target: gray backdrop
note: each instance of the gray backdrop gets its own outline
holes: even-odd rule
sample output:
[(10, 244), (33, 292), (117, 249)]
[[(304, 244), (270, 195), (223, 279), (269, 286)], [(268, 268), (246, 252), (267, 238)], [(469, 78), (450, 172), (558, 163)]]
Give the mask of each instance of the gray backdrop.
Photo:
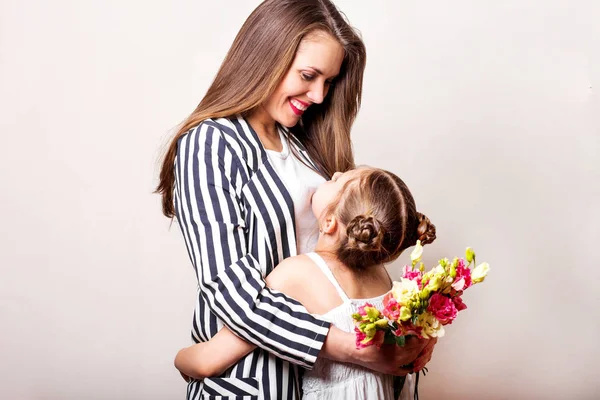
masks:
[[(424, 251), (427, 263), (460, 254), (470, 245), (492, 268), (488, 281), (464, 294), (468, 307), (439, 343), (421, 388), (423, 399), (586, 399), (598, 390), (599, 275), (597, 246), (600, 220), (600, 79), (600, 5), (596, 0), (424, 1), (377, 1), (337, 0), (339, 6), (362, 32), (368, 51), (363, 107), (353, 133), (357, 161), (389, 169), (400, 175), (411, 188), (419, 206), (438, 227), (438, 240)], [(159, 197), (150, 193), (157, 181), (158, 156), (172, 129), (191, 112), (204, 93), (241, 24), (259, 2), (245, 0), (154, 2), (135, 0), (77, 1), (0, 1), (0, 164), (1, 168), (0, 261), (0, 397), (6, 399), (183, 399), (186, 387), (171, 363), (178, 348), (188, 345), (196, 281), (178, 228), (161, 215)], [(396, 278), (407, 254), (391, 267)]]

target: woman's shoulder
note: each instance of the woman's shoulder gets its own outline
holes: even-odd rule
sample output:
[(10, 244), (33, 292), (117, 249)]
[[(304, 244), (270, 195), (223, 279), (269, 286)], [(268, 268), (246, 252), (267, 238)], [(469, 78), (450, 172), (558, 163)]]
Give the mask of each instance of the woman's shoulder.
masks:
[(210, 118), (203, 120), (196, 125), (191, 127), (188, 131), (179, 138), (178, 143), (180, 145), (185, 142), (200, 143), (205, 147), (209, 147), (213, 148), (222, 146), (222, 150), (245, 160), (248, 146), (243, 145), (245, 135), (243, 132), (244, 128), (236, 117), (224, 117), (222, 118)]
[(222, 140), (231, 147), (231, 149), (241, 157), (249, 161), (256, 160), (260, 160), (263, 152), (260, 141), (245, 118), (239, 114), (234, 116), (218, 118), (209, 118), (204, 120), (194, 127), (192, 127), (188, 133), (193, 132), (197, 132), (208, 137), (212, 137), (213, 141), (217, 135), (217, 140)]
[(199, 137), (210, 138), (220, 137), (224, 139), (235, 139), (238, 135), (234, 125), (230, 118), (209, 118), (203, 120), (196, 125), (191, 127), (183, 136), (189, 135), (190, 136), (198, 135)]

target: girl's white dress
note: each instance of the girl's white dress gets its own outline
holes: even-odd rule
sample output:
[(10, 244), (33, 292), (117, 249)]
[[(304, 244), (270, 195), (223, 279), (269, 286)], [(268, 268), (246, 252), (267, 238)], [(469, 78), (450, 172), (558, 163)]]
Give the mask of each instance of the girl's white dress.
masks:
[[(305, 372), (303, 380), (303, 399), (310, 400), (366, 400), (370, 399), (387, 400), (393, 400), (393, 376), (380, 373), (352, 364), (341, 363), (318, 357), (313, 369)], [(383, 310), (383, 299), (385, 295), (368, 299), (349, 299), (342, 289), (324, 260), (317, 253), (309, 253), (308, 255), (319, 267), (336, 289), (344, 303), (322, 315), (340, 329), (346, 332), (354, 332), (354, 324), (351, 315), (358, 312), (358, 308), (368, 302), (378, 309)]]

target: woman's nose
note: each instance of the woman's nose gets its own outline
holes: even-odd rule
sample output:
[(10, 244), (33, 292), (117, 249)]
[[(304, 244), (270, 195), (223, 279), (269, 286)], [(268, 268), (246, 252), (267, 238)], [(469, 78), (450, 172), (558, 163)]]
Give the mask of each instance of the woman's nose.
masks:
[(312, 85), (310, 90), (307, 95), (311, 102), (318, 104), (320, 104), (323, 102), (324, 98), (327, 94), (326, 83), (320, 84), (322, 83), (317, 83), (313, 85)]

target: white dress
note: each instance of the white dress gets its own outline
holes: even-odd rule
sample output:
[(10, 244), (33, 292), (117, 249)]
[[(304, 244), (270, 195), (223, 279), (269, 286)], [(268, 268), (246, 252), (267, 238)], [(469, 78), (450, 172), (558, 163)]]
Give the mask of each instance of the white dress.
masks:
[[(393, 377), (352, 364), (334, 362), (319, 356), (312, 370), (306, 371), (303, 380), (303, 399), (312, 400), (366, 400), (370, 399), (387, 400), (393, 400)], [(338, 328), (346, 332), (354, 332), (354, 324), (351, 314), (358, 312), (358, 308), (368, 302), (379, 309), (383, 309), (383, 299), (385, 295), (368, 299), (349, 299), (342, 289), (323, 259), (317, 253), (309, 253), (308, 255), (319, 267), (336, 289), (343, 302), (340, 306), (336, 307), (322, 316), (329, 320)]]

